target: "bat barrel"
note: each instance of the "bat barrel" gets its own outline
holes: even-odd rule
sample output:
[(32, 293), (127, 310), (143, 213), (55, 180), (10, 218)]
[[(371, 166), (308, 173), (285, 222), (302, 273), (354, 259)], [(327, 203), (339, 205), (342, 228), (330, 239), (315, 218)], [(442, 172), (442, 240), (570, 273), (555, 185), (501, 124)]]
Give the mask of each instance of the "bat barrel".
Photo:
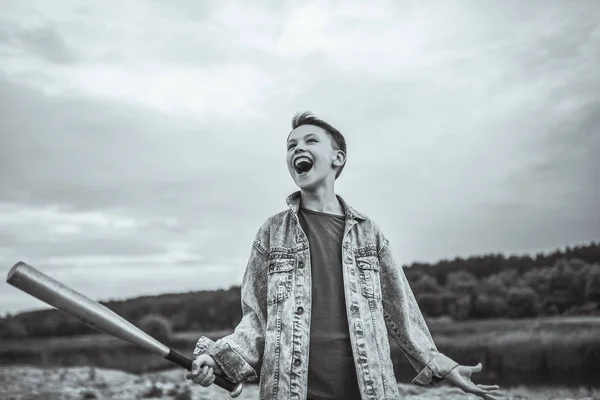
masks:
[(86, 324), (102, 332), (112, 335), (136, 345), (140, 346), (154, 354), (164, 357), (170, 352), (168, 347), (144, 332), (108, 308), (75, 291), (23, 262), (19, 262), (12, 267), (7, 277), (7, 282), (13, 286), (45, 302), (50, 305), (79, 319)]
[[(60, 310), (77, 318), (89, 326), (143, 348), (191, 371), (192, 361), (174, 351), (111, 310), (97, 302), (90, 299), (37, 270), (24, 262), (19, 262), (12, 267), (7, 276), (7, 283), (31, 295)], [(234, 384), (223, 377), (217, 376), (214, 383), (229, 391), (231, 397), (238, 397), (242, 390), (242, 384)]]

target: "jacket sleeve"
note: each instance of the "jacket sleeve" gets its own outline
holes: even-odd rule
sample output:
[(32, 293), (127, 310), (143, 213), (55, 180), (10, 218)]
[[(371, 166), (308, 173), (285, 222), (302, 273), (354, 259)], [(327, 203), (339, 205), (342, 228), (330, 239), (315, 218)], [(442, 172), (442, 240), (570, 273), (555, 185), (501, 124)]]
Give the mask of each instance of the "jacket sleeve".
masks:
[(438, 351), (401, 265), (397, 261), (390, 247), (389, 241), (379, 232), (378, 249), (381, 274), (381, 282), (384, 317), (389, 335), (393, 338), (418, 373), (411, 383), (423, 386), (433, 386), (440, 383), (447, 374), (459, 364)]
[(262, 362), (265, 339), (266, 315), (266, 270), (268, 254), (257, 238), (253, 244), (248, 263), (241, 283), (241, 296), (242, 318), (232, 334), (215, 341), (203, 336), (198, 340), (194, 351), (195, 355), (206, 354), (211, 355), (221, 367), (229, 380), (235, 383), (246, 381), (252, 381), (258, 379)]

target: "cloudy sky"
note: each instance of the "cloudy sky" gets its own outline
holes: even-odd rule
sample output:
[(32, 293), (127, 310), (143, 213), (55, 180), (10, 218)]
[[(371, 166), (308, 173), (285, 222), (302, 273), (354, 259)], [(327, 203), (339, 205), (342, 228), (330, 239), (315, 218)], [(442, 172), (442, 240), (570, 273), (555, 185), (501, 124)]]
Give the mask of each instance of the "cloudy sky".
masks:
[[(338, 127), (348, 138), (348, 164), (337, 184), (338, 193), (381, 225), (402, 264), (494, 252), (533, 253), (600, 239), (600, 156), (600, 9), (595, 1), (403, 1), (358, 2), (222, 1), (0, 1), (0, 271), (5, 278), (11, 266), (21, 259), (90, 297), (103, 300), (162, 293), (221, 288), (240, 283), (255, 232), (268, 216), (285, 209), (285, 197), (296, 189), (285, 167), (285, 141), (294, 112), (309, 110)], [(0, 314), (44, 307), (43, 303), (4, 283), (0, 292)]]

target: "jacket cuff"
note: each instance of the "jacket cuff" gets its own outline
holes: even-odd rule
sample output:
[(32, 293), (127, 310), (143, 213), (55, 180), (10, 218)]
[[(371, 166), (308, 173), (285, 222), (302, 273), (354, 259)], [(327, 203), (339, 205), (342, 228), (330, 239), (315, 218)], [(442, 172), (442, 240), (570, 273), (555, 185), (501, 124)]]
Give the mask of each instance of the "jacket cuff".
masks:
[(228, 379), (234, 383), (238, 383), (247, 380), (251, 381), (257, 379), (257, 375), (255, 371), (229, 344), (222, 339), (216, 342), (204, 336), (197, 341), (194, 352), (194, 355), (206, 354), (212, 357), (221, 368)]
[(212, 340), (204, 336), (203, 336), (198, 339), (198, 340), (195, 346), (193, 353), (196, 357), (197, 356), (205, 354), (210, 355), (210, 350), (215, 347), (215, 342)]
[(417, 375), (412, 381), (412, 383), (422, 386), (435, 386), (442, 382), (444, 378), (448, 373), (459, 365), (458, 363), (441, 353), (438, 353)]

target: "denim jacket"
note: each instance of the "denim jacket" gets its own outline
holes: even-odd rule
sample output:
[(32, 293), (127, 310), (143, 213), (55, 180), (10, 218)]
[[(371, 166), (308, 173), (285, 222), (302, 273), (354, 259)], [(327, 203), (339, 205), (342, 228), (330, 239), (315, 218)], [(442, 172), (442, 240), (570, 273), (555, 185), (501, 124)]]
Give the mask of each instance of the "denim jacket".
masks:
[[(242, 319), (232, 334), (215, 341), (203, 336), (197, 342), (194, 354), (210, 354), (221, 367), (229, 380), (235, 383), (259, 380), (260, 399), (306, 399), (311, 315), (311, 264), (308, 240), (300, 225), (297, 214), (300, 203), (300, 192), (296, 192), (287, 197), (288, 209), (272, 216), (262, 225), (255, 237), (241, 287)], [(418, 373), (412, 382), (422, 386), (432, 386), (441, 382), (444, 376), (459, 364), (437, 350), (402, 268), (393, 255), (390, 245), (376, 223), (347, 204), (341, 197), (337, 196), (345, 210), (346, 221), (342, 245), (343, 279), (350, 335), (360, 391), (363, 400), (395, 400), (400, 398), (392, 364), (388, 336), (396, 342)]]

